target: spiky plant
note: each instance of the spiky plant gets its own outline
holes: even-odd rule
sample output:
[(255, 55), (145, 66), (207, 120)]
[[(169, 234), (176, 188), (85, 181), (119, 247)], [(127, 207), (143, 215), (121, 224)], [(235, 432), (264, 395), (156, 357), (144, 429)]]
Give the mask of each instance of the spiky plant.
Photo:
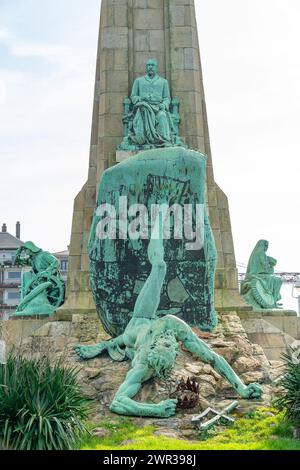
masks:
[(82, 432), (86, 431), (83, 421), (87, 418), (90, 410), (90, 400), (83, 396), (77, 380), (78, 371), (73, 368), (64, 368), (59, 361), (53, 364), (46, 358), (36, 360), (23, 358), (15, 353), (10, 353), (6, 364), (0, 364), (0, 446), (7, 448), (21, 450), (56, 450), (71, 449), (77, 441)]
[(281, 392), (279, 397), (274, 401), (275, 405), (279, 410), (284, 411), (285, 416), (288, 421), (296, 427), (299, 428), (300, 426), (300, 364), (291, 356), (287, 354), (284, 354), (283, 357), (285, 364), (285, 373), (278, 383), (281, 387)]

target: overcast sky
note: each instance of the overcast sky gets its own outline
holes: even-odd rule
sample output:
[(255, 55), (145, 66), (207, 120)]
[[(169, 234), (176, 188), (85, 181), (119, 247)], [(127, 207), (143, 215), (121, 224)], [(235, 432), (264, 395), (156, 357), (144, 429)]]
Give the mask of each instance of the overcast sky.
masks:
[[(216, 181), (229, 197), (236, 256), (239, 263), (246, 263), (257, 240), (263, 238), (270, 241), (269, 254), (278, 259), (278, 270), (300, 271), (299, 239), (300, 199), (300, 131), (299, 127), (300, 107), (300, 0), (196, 0), (197, 16), (215, 175)], [(86, 181), (87, 175), (100, 0), (0, 0), (0, 223), (6, 222), (10, 232), (14, 233), (15, 221), (20, 220), (22, 224), (22, 240), (31, 239), (44, 248), (53, 251), (63, 251), (69, 242), (74, 197)]]

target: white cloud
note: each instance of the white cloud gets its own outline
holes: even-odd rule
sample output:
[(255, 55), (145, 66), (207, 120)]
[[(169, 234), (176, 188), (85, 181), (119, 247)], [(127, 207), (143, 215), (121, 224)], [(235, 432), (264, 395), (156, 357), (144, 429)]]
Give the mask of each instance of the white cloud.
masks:
[(7, 92), (6, 91), (6, 82), (4, 80), (0, 79), (0, 105), (3, 105), (6, 101)]
[(18, 57), (37, 57), (49, 59), (55, 59), (67, 56), (71, 51), (69, 47), (62, 45), (45, 44), (35, 43), (15, 43), (9, 48), (12, 54)]
[[(89, 123), (91, 119), (93, 90), (93, 83), (92, 74), (89, 79), (84, 72), (73, 73), (70, 69), (62, 70), (59, 63), (48, 76), (40, 77), (30, 73), (13, 73), (9, 71), (1, 71), (0, 89), (1, 117), (0, 135), (2, 139), (13, 138), (17, 128), (20, 139), (34, 134), (38, 138), (42, 136), (47, 140), (52, 134), (57, 140), (73, 134), (75, 139), (77, 135), (77, 129), (82, 127), (81, 123), (83, 119)], [(83, 65), (82, 71), (86, 63), (79, 62), (76, 66)]]
[(74, 53), (72, 48), (63, 44), (46, 43), (34, 42), (27, 41), (23, 38), (18, 35), (15, 35), (9, 32), (8, 28), (2, 27), (0, 25), (0, 42), (6, 44), (11, 54), (16, 57), (29, 58), (33, 58), (54, 59), (58, 59), (65, 58)]
[(0, 27), (0, 41), (3, 42), (7, 42), (5, 41), (11, 37), (9, 32), (8, 29)]

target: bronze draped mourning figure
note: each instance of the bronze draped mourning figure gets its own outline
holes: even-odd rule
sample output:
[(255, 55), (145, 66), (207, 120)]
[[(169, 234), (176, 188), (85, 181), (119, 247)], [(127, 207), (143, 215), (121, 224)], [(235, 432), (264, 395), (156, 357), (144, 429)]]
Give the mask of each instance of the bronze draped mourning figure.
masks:
[(29, 241), (20, 247), (16, 254), (15, 263), (21, 266), (30, 266), (31, 270), (23, 273), (22, 277), (21, 292), (21, 300), (14, 315), (12, 316), (52, 315), (58, 307), (63, 304), (65, 295), (65, 284), (59, 272), (59, 261), (50, 253), (39, 248), (33, 242)]
[(282, 280), (278, 277), (274, 275), (274, 268), (277, 262), (274, 258), (267, 256), (266, 252), (267, 252), (269, 245), (268, 241), (264, 240), (259, 240), (253, 250), (249, 260), (245, 279), (241, 284), (241, 293), (247, 303), (258, 309), (267, 309), (280, 308), (281, 305), (278, 303), (281, 298), (280, 291), (282, 284)]

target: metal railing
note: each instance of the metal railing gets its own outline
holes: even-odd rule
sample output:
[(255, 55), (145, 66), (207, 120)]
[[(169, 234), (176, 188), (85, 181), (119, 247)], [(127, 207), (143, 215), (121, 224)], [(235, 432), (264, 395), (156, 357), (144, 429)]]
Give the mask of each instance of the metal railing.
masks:
[[(300, 281), (300, 272), (275, 272), (274, 275), (281, 278), (284, 283), (294, 284)], [(239, 280), (240, 282), (244, 280), (246, 275), (246, 273), (242, 272), (244, 273), (239, 272), (238, 275)]]

